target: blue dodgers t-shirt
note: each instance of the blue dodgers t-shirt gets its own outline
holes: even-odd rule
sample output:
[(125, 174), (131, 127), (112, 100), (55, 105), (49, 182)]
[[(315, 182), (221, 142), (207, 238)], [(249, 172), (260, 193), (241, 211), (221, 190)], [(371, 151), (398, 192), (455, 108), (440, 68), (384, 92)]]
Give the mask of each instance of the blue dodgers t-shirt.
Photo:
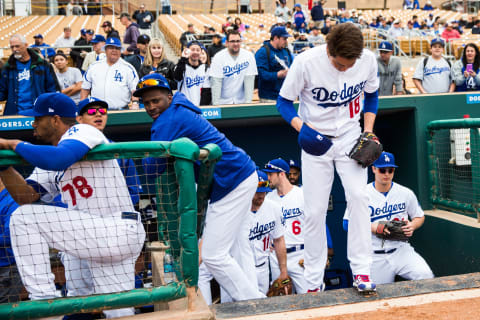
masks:
[(25, 63), (23, 63), (17, 60), (18, 84), (18, 111), (30, 109), (33, 107), (33, 102), (31, 88), (31, 72), (30, 68), (31, 64), (31, 59)]

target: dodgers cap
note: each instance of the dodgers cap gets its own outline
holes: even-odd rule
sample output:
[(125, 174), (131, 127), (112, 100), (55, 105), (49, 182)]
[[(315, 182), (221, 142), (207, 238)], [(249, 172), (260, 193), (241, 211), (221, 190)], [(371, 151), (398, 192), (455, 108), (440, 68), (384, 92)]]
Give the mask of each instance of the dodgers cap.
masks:
[(144, 34), (140, 35), (137, 39), (137, 43), (141, 44), (145, 44), (145, 45), (149, 44), (150, 40), (150, 37), (148, 35)]
[(120, 48), (122, 47), (121, 41), (117, 38), (113, 37), (106, 39), (105, 47), (110, 46), (112, 46)]
[(386, 51), (388, 52), (393, 51), (393, 47), (392, 43), (391, 43), (387, 41), (382, 41), (379, 46), (379, 51)]
[(437, 37), (437, 38), (432, 39), (430, 44), (431, 48), (434, 44), (441, 44), (443, 48), (444, 46), (445, 48), (445, 41), (441, 38)]
[(257, 169), (258, 180), (258, 184), (256, 192), (271, 192), (272, 190), (269, 186), (269, 182), (267, 174), (265, 172), (258, 170)]
[(386, 151), (382, 152), (380, 156), (373, 164), (374, 167), (381, 168), (387, 168), (391, 167), (395, 168), (399, 167), (395, 165), (395, 159), (393, 154), (388, 152), (384, 152)]
[(167, 89), (171, 92), (171, 89), (166, 79), (162, 75), (157, 73), (153, 73), (145, 76), (141, 79), (137, 85), (136, 91), (132, 94), (136, 97), (141, 97), (144, 92), (150, 89), (155, 88), (163, 88)]
[(39, 38), (43, 39), (43, 35), (41, 34), (36, 34), (36, 36), (35, 34), (33, 38)]
[(292, 159), (290, 159), (289, 162), (289, 166), (290, 168), (294, 167), (300, 169), (301, 169), (301, 168), (300, 164), (296, 161)]
[(90, 97), (80, 101), (77, 106), (78, 114), (81, 115), (83, 110), (89, 107), (96, 106), (97, 106), (109, 109), (108, 108), (108, 103), (104, 101), (94, 97)]
[(52, 116), (57, 115), (63, 117), (73, 118), (77, 116), (77, 108), (75, 102), (68, 96), (62, 93), (55, 92), (53, 93), (45, 93), (38, 96), (33, 105), (34, 108), (18, 112), (22, 115), (38, 117), (45, 116)]
[(289, 34), (284, 26), (278, 26), (274, 28), (273, 28), (271, 32), (271, 37), (277, 36), (279, 37), (283, 37), (287, 38), (292, 36)]
[(106, 40), (104, 36), (99, 34), (96, 34), (92, 40), (89, 42), (93, 43), (106, 42)]
[(300, 132), (298, 136), (298, 142), (302, 149), (306, 152), (312, 155), (319, 156), (323, 155), (329, 150), (332, 145), (331, 140), (314, 129), (305, 124), (303, 124), (301, 128)]
[(279, 158), (272, 160), (265, 164), (263, 171), (268, 172), (280, 172), (289, 173), (290, 169), (288, 163), (284, 160), (280, 158)]
[(294, 5), (294, 8), (297, 7), (301, 8), (301, 4), (297, 3)]

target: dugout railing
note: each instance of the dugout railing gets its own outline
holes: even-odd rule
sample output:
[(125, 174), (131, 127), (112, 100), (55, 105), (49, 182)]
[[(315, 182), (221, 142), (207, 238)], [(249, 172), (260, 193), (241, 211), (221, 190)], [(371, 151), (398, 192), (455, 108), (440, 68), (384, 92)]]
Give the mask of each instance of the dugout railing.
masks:
[[(198, 280), (198, 264), (197, 221), (201, 226), (213, 176), (214, 167), (222, 154), (220, 148), (212, 143), (201, 149), (189, 139), (183, 138), (170, 142), (130, 142), (106, 144), (98, 146), (90, 151), (82, 160), (133, 159), (137, 168), (139, 175), (143, 175), (142, 170), (142, 159), (149, 157), (167, 158), (165, 172), (153, 179), (154, 183), (149, 185), (145, 177), (141, 178), (144, 191), (154, 198), (156, 204), (153, 208), (155, 219), (154, 241), (149, 242), (147, 237), (145, 250), (162, 251), (161, 257), (167, 252), (173, 255), (177, 281), (165, 285), (163, 277), (163, 261), (153, 261), (156, 252), (152, 252), (151, 270), (153, 274), (153, 286), (116, 293), (42, 300), (26, 300), (18, 302), (0, 304), (0, 319), (25, 319), (90, 312), (131, 307), (138, 307), (155, 304), (155, 311), (168, 309), (166, 302), (185, 297), (192, 299)], [(0, 166), (13, 166), (25, 176), (31, 167), (13, 151), (1, 150), (0, 155)], [(199, 167), (198, 194), (195, 180), (194, 165)], [(197, 210), (197, 201), (201, 210)], [(143, 215), (142, 220), (147, 231)], [(155, 274), (158, 278), (155, 284)]]
[(467, 117), (463, 119), (438, 120), (428, 123), (427, 131), (428, 162), (430, 186), (430, 200), (434, 207), (462, 213), (476, 218), (480, 221), (480, 118), (471, 118)]

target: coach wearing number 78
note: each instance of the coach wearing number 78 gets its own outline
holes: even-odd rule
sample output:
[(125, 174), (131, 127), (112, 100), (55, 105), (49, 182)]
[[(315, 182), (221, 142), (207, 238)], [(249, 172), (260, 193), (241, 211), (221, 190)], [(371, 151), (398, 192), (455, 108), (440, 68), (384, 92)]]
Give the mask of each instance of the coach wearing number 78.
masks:
[[(281, 89), (276, 105), (285, 120), (299, 132), (298, 140), (302, 150), (303, 187), (305, 204), (305, 245), (304, 261), (305, 271), (304, 275), (310, 292), (322, 291), (325, 265), (327, 261), (327, 247), (325, 223), (329, 197), (334, 177), (334, 169), (338, 173), (345, 191), (348, 207), (355, 207), (355, 213), (350, 218), (347, 255), (354, 277), (354, 286), (361, 292), (375, 291), (375, 285), (370, 279), (371, 250), (370, 221), (368, 209), (368, 197), (363, 191), (367, 183), (367, 170), (347, 155), (361, 135), (360, 112), (364, 112), (364, 132), (368, 132), (370, 137), (376, 137), (372, 133), (378, 105), (378, 90), (379, 84), (376, 59), (373, 53), (364, 48), (362, 32), (353, 24), (345, 23), (332, 28), (327, 38), (327, 43), (309, 50), (297, 56), (293, 62)], [(298, 96), (300, 101), (298, 115), (292, 103)]]

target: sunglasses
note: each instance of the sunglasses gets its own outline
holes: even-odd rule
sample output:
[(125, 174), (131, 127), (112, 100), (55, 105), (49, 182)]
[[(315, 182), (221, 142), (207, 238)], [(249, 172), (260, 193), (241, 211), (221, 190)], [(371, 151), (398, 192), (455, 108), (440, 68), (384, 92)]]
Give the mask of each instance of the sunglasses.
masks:
[(396, 170), (393, 168), (380, 168), (378, 169), (381, 174), (385, 174), (387, 171), (390, 175), (391, 174)]
[(287, 172), (284, 169), (270, 163), (268, 163), (265, 165), (265, 169), (269, 169), (280, 170), (282, 172)]
[(94, 115), (98, 112), (97, 111), (102, 115), (106, 115), (107, 113), (107, 109), (105, 108), (88, 108), (86, 112), (89, 115)]
[(258, 184), (257, 188), (264, 187), (269, 187), (269, 182), (268, 180), (266, 181), (259, 181)]
[(156, 86), (167, 87), (166, 83), (163, 81), (162, 81), (155, 79), (147, 79), (137, 84), (137, 89), (141, 89), (145, 87)]

